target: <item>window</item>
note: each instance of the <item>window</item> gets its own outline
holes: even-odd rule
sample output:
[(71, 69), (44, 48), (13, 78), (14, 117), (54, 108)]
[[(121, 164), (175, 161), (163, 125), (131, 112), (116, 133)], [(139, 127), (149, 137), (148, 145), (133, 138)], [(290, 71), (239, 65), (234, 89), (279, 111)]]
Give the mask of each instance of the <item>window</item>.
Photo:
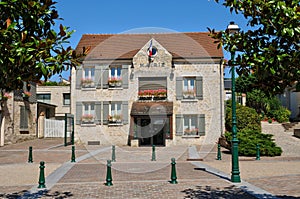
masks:
[(108, 118), (109, 122), (110, 123), (121, 123), (122, 121), (122, 103), (120, 102), (112, 102), (110, 103), (110, 107), (109, 120)]
[(95, 82), (94, 84), (95, 76), (95, 68), (84, 68), (83, 71), (83, 76), (81, 80), (81, 86), (84, 88), (95, 87)]
[(194, 77), (176, 77), (176, 98), (177, 100), (188, 99), (195, 99), (202, 100), (203, 98), (203, 79), (201, 76), (198, 76)]
[(50, 104), (51, 102), (51, 94), (37, 94), (37, 101), (46, 103)]
[(195, 84), (196, 80), (195, 77), (184, 77), (183, 80), (183, 98), (186, 99), (194, 99), (196, 95), (196, 91)]
[(70, 105), (70, 93), (63, 93), (63, 105)]
[(24, 130), (28, 129), (28, 109), (24, 106), (20, 106), (20, 130)]
[(176, 135), (179, 136), (195, 136), (197, 137), (201, 135), (205, 135), (205, 115), (203, 114), (180, 114), (176, 115)]
[(95, 115), (95, 104), (93, 103), (84, 103), (83, 106), (83, 113), (81, 117), (81, 119), (82, 123), (94, 123)]
[(122, 85), (122, 77), (121, 73), (122, 69), (122, 66), (110, 66), (109, 78), (108, 81), (109, 87), (121, 87)]
[(198, 129), (197, 120), (197, 116), (195, 115), (186, 115), (185, 117), (184, 115), (183, 121), (184, 135), (198, 135)]

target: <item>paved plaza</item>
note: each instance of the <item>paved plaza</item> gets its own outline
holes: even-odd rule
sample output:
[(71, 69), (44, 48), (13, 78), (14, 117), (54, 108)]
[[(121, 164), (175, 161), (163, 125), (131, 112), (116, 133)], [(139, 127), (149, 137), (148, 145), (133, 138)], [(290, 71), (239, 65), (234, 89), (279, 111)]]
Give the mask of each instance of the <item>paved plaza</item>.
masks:
[[(230, 183), (231, 157), (226, 150), (222, 148), (222, 160), (216, 160), (217, 151), (215, 146), (203, 156), (200, 146), (184, 146), (156, 147), (155, 161), (152, 161), (152, 147), (146, 147), (132, 148), (127, 146), (121, 147), (116, 147), (115, 155), (116, 161), (112, 163), (112, 180), (113, 186), (106, 186), (107, 160), (112, 159), (112, 146), (87, 146), (75, 144), (76, 163), (71, 163), (71, 146), (63, 146), (63, 139), (39, 139), (6, 146), (0, 148), (0, 198), (247, 198), (300, 198), (300, 153), (299, 139), (292, 136), (291, 132), (284, 132), (279, 125), (274, 124), (266, 129), (273, 133), (276, 141), (283, 149), (283, 154), (279, 157), (262, 157), (258, 162), (252, 157), (240, 157), (241, 183)], [(45, 162), (46, 189), (38, 188), (40, 160)], [(176, 171), (178, 184), (171, 184), (171, 157), (176, 159)], [(33, 163), (28, 163), (28, 149), (31, 145), (33, 149)]]

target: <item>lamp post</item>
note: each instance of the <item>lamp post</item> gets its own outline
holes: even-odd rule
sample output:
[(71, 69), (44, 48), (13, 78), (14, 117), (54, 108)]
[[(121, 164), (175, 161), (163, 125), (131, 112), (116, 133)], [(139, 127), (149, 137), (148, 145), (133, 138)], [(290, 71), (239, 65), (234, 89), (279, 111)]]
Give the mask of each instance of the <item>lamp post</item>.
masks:
[[(231, 73), (232, 77), (231, 81), (232, 81), (232, 126), (232, 164), (231, 181), (236, 183), (241, 182), (240, 177), (239, 165), (238, 154), (238, 147), (237, 130), (236, 123), (237, 125), (236, 114), (236, 105), (235, 86), (235, 69), (234, 64), (232, 64), (231, 69)], [(238, 25), (234, 24), (234, 22), (230, 22), (230, 23), (227, 28), (227, 30), (229, 34), (233, 34), (237, 33), (240, 29)], [(231, 61), (233, 62), (235, 57), (235, 53), (231, 53)]]

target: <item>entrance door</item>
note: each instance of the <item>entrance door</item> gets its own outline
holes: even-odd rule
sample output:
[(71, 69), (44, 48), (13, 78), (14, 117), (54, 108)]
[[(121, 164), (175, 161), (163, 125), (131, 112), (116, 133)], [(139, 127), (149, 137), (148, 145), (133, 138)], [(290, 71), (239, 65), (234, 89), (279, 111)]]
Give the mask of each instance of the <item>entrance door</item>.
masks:
[(165, 135), (166, 127), (165, 120), (161, 118), (151, 118), (153, 119), (148, 118), (138, 118), (138, 120), (140, 119), (141, 121), (141, 125), (139, 129), (141, 131), (137, 134), (141, 136), (139, 138), (141, 147), (142, 146), (148, 146), (146, 145), (153, 146), (151, 145), (164, 146), (165, 144)]

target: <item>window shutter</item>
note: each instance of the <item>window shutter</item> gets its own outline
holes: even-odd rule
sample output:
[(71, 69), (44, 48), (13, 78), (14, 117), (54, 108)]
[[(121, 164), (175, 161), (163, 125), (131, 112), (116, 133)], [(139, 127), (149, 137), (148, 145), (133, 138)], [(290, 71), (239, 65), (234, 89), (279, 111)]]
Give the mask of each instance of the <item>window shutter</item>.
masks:
[(76, 102), (76, 125), (80, 125), (81, 124), (82, 110), (82, 103), (80, 102)]
[(203, 78), (201, 76), (197, 76), (196, 79), (196, 98), (202, 100), (203, 98)]
[(101, 88), (101, 67), (98, 65), (96, 65), (95, 68), (95, 75), (94, 80), (96, 88)]
[(198, 122), (197, 120), (198, 124), (198, 129), (199, 135), (205, 135), (205, 115), (203, 114), (199, 114), (197, 118)]
[(28, 129), (28, 112), (25, 106), (20, 106), (20, 129)]
[(103, 88), (107, 89), (108, 87), (108, 81), (109, 75), (110, 69), (109, 71), (109, 66), (105, 66), (103, 69), (102, 79), (103, 81)]
[(96, 115), (95, 122), (96, 124), (100, 124), (101, 120), (101, 102), (95, 102), (95, 117)]
[(128, 102), (127, 101), (123, 101), (122, 103), (122, 107), (123, 119), (123, 124), (128, 124)]
[(183, 115), (177, 115), (176, 113), (176, 122), (175, 120), (176, 124), (176, 135), (178, 136), (182, 136), (183, 134)]
[(104, 101), (103, 104), (103, 124), (108, 124), (109, 110), (109, 102), (108, 101)]
[(163, 89), (167, 89), (167, 77), (140, 77), (139, 80), (139, 90), (152, 90)]
[(176, 99), (179, 100), (183, 99), (183, 93), (182, 95), (183, 85), (183, 77), (177, 77), (176, 80)]
[(81, 83), (82, 75), (83, 71), (81, 66), (80, 68), (78, 65), (78, 69), (76, 71), (76, 89), (81, 89)]
[(128, 87), (128, 82), (129, 74), (128, 74), (129, 72), (128, 67), (129, 69), (129, 65), (122, 65), (122, 73), (121, 71), (122, 75), (122, 87), (127, 89)]

